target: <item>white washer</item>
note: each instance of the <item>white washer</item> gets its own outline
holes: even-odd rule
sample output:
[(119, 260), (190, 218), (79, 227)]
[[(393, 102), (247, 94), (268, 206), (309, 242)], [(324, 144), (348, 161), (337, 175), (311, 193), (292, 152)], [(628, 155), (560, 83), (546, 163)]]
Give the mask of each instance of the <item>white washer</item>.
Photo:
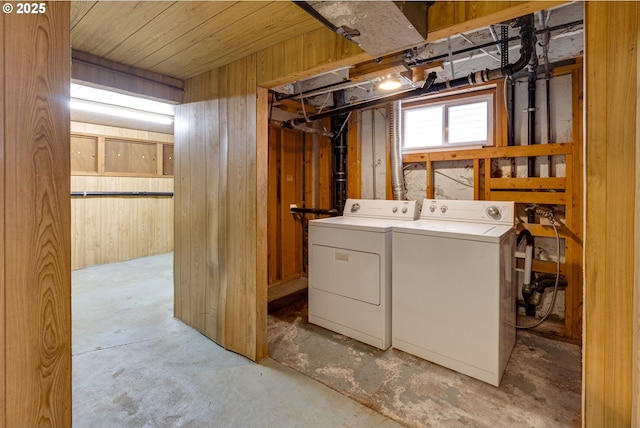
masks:
[(394, 224), (415, 220), (419, 214), (417, 201), (363, 200), (347, 199), (342, 217), (313, 220), (309, 221), (309, 322), (339, 333), (384, 350), (391, 346), (391, 268), (391, 231)]
[(392, 326), (392, 346), (396, 348), (488, 383), (498, 386), (515, 342), (516, 299), (514, 246), (516, 236), (514, 230), (514, 202), (506, 202), (438, 200), (424, 200), (420, 221), (398, 224), (393, 228), (392, 295), (393, 309)]

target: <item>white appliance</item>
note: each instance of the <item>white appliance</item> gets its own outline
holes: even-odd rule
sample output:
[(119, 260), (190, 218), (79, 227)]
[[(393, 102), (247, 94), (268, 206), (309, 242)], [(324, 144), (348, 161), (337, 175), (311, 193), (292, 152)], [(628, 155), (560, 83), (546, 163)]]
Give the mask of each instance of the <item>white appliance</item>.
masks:
[(396, 225), (393, 229), (392, 291), (392, 346), (396, 348), (488, 383), (498, 386), (514, 345), (516, 312), (514, 202), (437, 200), (424, 200), (420, 220)]
[(343, 216), (309, 221), (309, 322), (339, 333), (384, 350), (391, 346), (391, 231), (394, 224), (403, 223), (417, 219), (419, 213), (417, 201), (400, 201), (347, 199)]

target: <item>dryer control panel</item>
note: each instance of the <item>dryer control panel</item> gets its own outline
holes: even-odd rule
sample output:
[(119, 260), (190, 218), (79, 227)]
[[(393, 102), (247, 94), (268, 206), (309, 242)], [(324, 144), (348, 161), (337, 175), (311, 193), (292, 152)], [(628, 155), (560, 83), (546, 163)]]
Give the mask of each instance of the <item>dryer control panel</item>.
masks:
[(488, 201), (466, 200), (435, 200), (425, 199), (423, 203), (422, 210), (420, 218), (428, 220), (443, 220), (461, 222), (468, 222), (498, 224), (512, 226), (515, 219), (515, 203), (508, 201)]
[(417, 201), (376, 200), (366, 199), (347, 199), (344, 209), (343, 216), (348, 217), (360, 217), (386, 219), (409, 220), (416, 220), (419, 216), (419, 209)]

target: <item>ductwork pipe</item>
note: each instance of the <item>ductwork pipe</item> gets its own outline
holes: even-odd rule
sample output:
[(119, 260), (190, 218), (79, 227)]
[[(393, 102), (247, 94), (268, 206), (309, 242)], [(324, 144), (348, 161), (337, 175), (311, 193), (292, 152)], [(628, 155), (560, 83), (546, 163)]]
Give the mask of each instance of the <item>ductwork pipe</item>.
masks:
[(401, 130), (401, 101), (396, 101), (388, 105), (387, 109), (388, 127), (388, 133), (390, 145), (390, 152), (391, 174), (393, 197), (394, 200), (405, 200), (405, 195), (404, 176), (402, 159), (400, 134)]

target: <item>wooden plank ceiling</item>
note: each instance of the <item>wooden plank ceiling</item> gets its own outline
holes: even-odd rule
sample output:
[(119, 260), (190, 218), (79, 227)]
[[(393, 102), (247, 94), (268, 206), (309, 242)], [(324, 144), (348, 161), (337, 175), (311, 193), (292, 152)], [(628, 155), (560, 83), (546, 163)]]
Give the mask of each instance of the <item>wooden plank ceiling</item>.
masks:
[(110, 60), (182, 79), (186, 79), (236, 60), (269, 46), (322, 27), (320, 23), (290, 1), (193, 1), (150, 1), (134, 2), (94, 1), (73, 1), (71, 9), (71, 30), (72, 46), (74, 50), (87, 52)]

